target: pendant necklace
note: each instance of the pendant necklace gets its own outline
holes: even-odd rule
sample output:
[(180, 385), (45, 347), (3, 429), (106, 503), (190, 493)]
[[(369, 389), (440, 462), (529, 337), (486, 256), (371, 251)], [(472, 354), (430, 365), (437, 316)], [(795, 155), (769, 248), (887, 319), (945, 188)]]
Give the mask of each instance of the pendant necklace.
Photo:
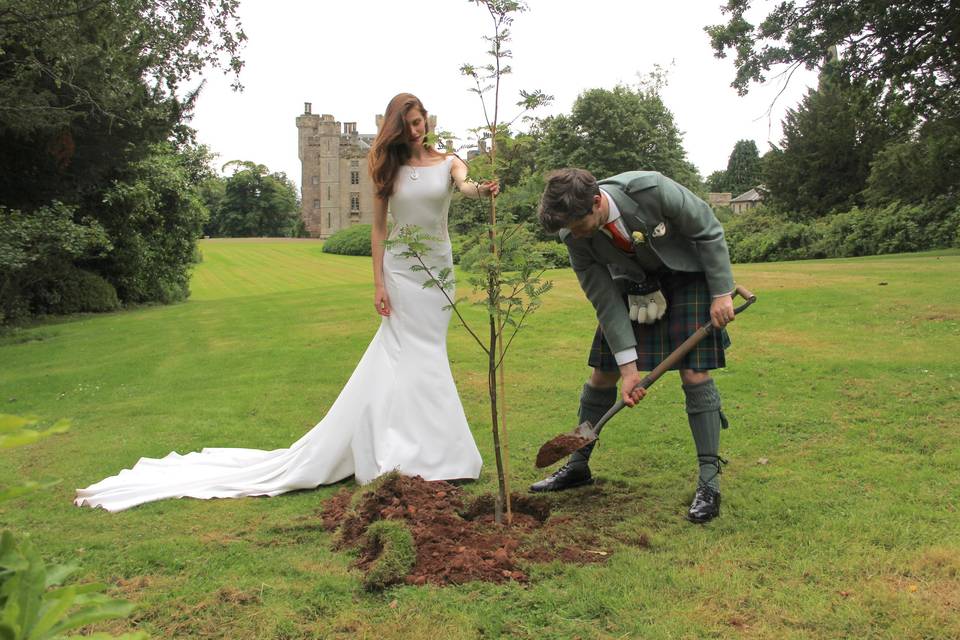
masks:
[(416, 166), (411, 166), (411, 171), (410, 176), (409, 176), (412, 181), (416, 181), (419, 179), (419, 175)]

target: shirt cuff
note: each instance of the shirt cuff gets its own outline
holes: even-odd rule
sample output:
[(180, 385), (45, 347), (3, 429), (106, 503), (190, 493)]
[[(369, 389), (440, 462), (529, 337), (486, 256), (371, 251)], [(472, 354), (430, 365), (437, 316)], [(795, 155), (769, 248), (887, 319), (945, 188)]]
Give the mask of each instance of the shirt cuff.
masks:
[(630, 348), (619, 352), (614, 355), (618, 366), (622, 366), (638, 359), (637, 350), (633, 347)]
[(713, 296), (714, 300), (716, 298), (727, 296), (731, 296), (735, 293), (736, 289), (734, 289), (730, 291), (730, 292), (718, 294)]

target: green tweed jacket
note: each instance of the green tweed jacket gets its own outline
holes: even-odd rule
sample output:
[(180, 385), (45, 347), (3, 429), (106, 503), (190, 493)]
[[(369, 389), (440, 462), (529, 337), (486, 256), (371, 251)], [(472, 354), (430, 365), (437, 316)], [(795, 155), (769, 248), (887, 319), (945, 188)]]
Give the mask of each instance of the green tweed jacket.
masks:
[(628, 230), (642, 233), (642, 240), (634, 233), (635, 250), (632, 256), (616, 248), (606, 234), (598, 232), (589, 237), (577, 239), (565, 229), (559, 233), (567, 247), (571, 264), (587, 297), (593, 305), (611, 350), (615, 353), (636, 346), (636, 341), (620, 286), (614, 281), (616, 276), (642, 283), (647, 277), (636, 256), (643, 251), (651, 251), (667, 267), (676, 271), (705, 273), (710, 293), (715, 296), (731, 292), (734, 288), (731, 265), (722, 227), (708, 204), (681, 185), (657, 172), (634, 171), (619, 174), (599, 181), (599, 186), (613, 198)]

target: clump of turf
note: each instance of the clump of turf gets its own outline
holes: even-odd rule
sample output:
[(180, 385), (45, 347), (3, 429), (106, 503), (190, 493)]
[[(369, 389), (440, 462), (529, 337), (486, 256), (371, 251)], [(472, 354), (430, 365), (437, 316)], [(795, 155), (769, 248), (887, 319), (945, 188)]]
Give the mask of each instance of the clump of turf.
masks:
[(368, 550), (372, 546), (377, 559), (369, 566), (363, 582), (365, 588), (369, 591), (380, 591), (390, 585), (402, 582), (412, 569), (416, 560), (416, 553), (413, 537), (409, 529), (401, 520), (380, 520), (369, 526), (366, 532)]

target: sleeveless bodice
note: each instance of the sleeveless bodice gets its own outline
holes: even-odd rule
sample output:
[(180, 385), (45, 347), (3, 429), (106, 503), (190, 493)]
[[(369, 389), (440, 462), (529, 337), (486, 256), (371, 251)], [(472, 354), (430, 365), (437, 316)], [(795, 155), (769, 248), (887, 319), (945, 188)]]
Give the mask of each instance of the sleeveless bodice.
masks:
[(389, 210), (395, 223), (391, 238), (397, 234), (399, 228), (406, 225), (417, 225), (427, 234), (445, 242), (449, 242), (447, 223), (448, 210), (452, 195), (450, 165), (452, 159), (448, 157), (436, 165), (415, 167), (405, 165), (400, 167), (396, 177), (394, 191), (389, 200)]

